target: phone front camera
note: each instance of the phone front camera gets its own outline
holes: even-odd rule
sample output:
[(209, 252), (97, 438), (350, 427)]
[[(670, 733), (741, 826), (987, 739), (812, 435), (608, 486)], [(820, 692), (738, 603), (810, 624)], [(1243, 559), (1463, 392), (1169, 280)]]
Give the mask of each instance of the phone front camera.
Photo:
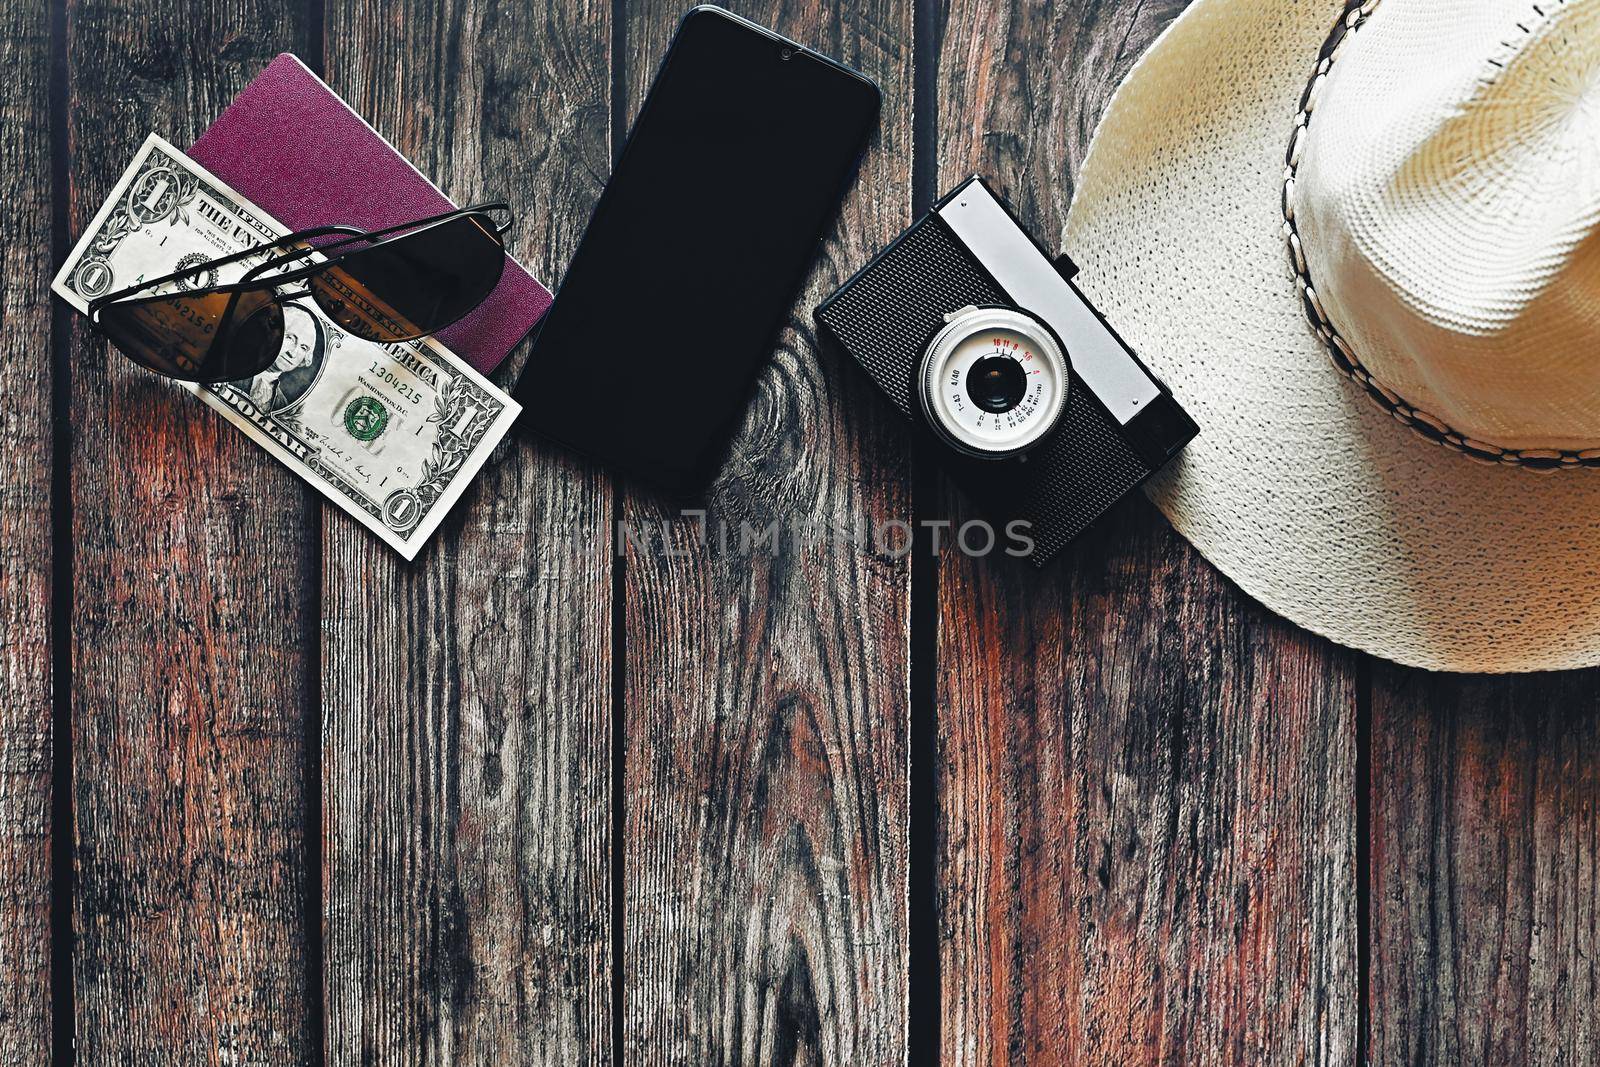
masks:
[(786, 46), (780, 49), (780, 58), (786, 61), (791, 59), (794, 53), (792, 48)]

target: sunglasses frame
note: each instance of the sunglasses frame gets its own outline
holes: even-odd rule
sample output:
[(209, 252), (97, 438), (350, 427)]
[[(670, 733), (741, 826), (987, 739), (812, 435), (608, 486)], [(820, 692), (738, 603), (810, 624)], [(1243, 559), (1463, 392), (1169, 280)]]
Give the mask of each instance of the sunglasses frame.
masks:
[[(329, 225), (297, 231), (268, 243), (224, 256), (96, 298), (89, 305), (89, 319), (98, 328), (102, 309), (114, 304), (138, 304), (171, 299), (176, 294), (168, 293), (137, 297), (142, 291), (265, 253), (270, 256), (236, 281), (182, 292), (185, 298), (230, 292), (231, 297), (208, 348), (207, 355), (227, 334), (241, 294), (280, 287), (319, 274), (351, 255), (369, 251), (473, 214), (487, 216), (493, 224), (496, 237), (503, 238), (515, 224), (508, 202), (492, 200), (369, 232), (345, 225)], [(326, 257), (284, 274), (267, 273), (314, 254)], [(310, 289), (285, 295), (275, 294), (274, 299), (281, 307), (311, 294)], [(289, 247), (302, 242), (342, 234), (345, 239), (321, 246)], [(204, 384), (232, 380), (232, 377), (184, 379)], [(420, 336), (445, 328), (469, 312), (450, 322), (440, 324)], [(505, 222), (495, 220), (495, 213), (504, 213)], [(330, 256), (329, 252), (348, 248), (342, 253)]]

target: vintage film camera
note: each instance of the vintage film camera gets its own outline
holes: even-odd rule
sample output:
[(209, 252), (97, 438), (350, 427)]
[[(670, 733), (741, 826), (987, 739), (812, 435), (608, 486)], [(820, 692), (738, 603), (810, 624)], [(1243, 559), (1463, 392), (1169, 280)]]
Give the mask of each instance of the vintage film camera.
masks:
[(1198, 429), (1164, 384), (1145, 367), (1071, 282), (1078, 271), (1064, 256), (1053, 262), (980, 176), (960, 185), (816, 309), (816, 320), (861, 366), (900, 411), (928, 429), (951, 476), (995, 518), (1029, 521), (1035, 545), (1031, 560), (1041, 567), (1114, 504), (1180, 451)]

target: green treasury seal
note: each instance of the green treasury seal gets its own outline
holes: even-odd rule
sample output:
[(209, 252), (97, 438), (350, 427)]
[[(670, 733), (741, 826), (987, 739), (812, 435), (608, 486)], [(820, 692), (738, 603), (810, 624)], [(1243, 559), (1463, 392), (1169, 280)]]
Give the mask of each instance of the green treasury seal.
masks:
[(363, 442), (369, 442), (377, 438), (384, 430), (389, 419), (388, 411), (378, 400), (370, 396), (362, 396), (351, 402), (346, 408), (343, 417), (344, 426), (353, 438)]

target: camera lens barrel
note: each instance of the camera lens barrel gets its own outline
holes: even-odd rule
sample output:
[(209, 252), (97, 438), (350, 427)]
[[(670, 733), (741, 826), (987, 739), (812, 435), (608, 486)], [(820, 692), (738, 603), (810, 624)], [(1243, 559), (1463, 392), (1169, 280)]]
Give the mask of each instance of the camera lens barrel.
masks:
[(1019, 362), (1004, 356), (995, 355), (979, 358), (967, 371), (966, 386), (969, 398), (983, 410), (997, 414), (1013, 411), (1024, 398), (1027, 384), (1026, 375)]
[(929, 343), (919, 364), (917, 393), (921, 411), (934, 431), (953, 448), (968, 455), (998, 459), (1019, 455), (1041, 442), (1054, 430), (1064, 412), (1071, 379), (1069, 357), (1047, 325), (1019, 308), (970, 306), (946, 315), (946, 324)]

